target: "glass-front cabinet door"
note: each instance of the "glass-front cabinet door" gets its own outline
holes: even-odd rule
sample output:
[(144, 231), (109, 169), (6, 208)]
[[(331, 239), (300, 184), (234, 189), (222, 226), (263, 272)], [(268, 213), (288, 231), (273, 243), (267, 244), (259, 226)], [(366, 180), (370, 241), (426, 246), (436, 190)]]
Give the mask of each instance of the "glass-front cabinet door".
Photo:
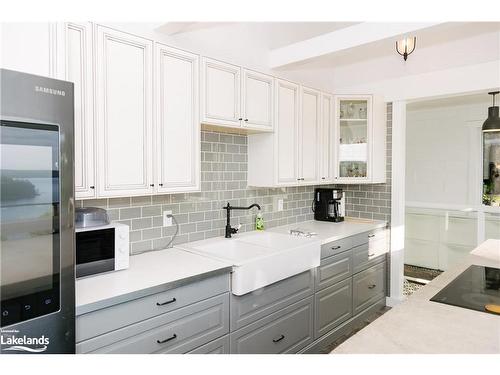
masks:
[(370, 140), (372, 103), (370, 96), (347, 96), (336, 98), (336, 126), (337, 142), (336, 146), (337, 158), (337, 168), (336, 179), (338, 182), (347, 181), (351, 182), (368, 180), (369, 176), (370, 158)]

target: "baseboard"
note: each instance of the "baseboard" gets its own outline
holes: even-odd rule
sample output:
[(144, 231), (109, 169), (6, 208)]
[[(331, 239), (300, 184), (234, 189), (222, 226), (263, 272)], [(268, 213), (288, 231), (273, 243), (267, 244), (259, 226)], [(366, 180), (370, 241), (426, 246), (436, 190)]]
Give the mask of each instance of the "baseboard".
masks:
[(386, 306), (393, 307), (405, 301), (406, 299), (406, 297), (386, 297)]

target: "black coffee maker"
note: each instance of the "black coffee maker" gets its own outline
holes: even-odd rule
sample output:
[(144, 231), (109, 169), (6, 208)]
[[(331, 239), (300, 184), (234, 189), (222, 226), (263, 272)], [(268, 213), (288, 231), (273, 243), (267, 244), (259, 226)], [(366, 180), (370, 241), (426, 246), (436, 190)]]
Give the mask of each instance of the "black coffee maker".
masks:
[(316, 188), (314, 195), (313, 209), (314, 213), (314, 219), (319, 221), (340, 222), (344, 221), (344, 217), (340, 215), (340, 209), (341, 199), (343, 194), (342, 189), (320, 188)]

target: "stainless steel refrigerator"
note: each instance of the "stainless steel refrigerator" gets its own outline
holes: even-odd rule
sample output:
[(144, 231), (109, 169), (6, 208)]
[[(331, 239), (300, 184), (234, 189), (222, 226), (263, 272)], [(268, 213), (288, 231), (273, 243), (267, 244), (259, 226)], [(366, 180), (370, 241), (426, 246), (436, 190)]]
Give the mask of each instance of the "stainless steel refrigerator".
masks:
[(22, 353), (75, 353), (75, 317), (74, 238), (74, 108), (73, 83), (8, 70), (0, 69), (0, 148), (1, 183), (0, 198), (0, 261), (1, 333), (0, 352), (5, 354)]

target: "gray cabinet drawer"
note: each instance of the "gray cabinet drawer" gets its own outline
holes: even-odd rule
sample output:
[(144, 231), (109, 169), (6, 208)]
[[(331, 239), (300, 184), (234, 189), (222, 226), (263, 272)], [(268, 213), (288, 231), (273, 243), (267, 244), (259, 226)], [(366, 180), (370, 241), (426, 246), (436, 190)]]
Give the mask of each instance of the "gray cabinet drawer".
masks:
[(77, 353), (123, 353), (128, 354), (139, 353), (143, 354), (150, 353), (185, 353), (229, 332), (229, 294), (227, 293), (155, 317), (108, 333), (77, 344)]
[(186, 354), (229, 354), (229, 346), (230, 348), (229, 339), (229, 335), (224, 335), (226, 336), (221, 337), (191, 351)]
[(360, 246), (358, 246), (352, 249), (353, 265), (353, 273), (357, 273), (385, 260), (385, 252), (381, 254), (370, 250), (368, 242)]
[(351, 237), (347, 237), (349, 238), (344, 238), (339, 240), (330, 242), (322, 245), (321, 248), (321, 258), (325, 258), (348, 250), (352, 248), (353, 238)]
[(295, 353), (313, 341), (313, 296), (308, 298), (287, 307), (239, 330), (230, 334), (230, 345), (231, 353), (248, 354), (264, 354)]
[(352, 266), (352, 251), (347, 251), (334, 256), (322, 259), (319, 267), (317, 268), (315, 280), (315, 291), (318, 291), (324, 288), (332, 285), (352, 275), (353, 271)]
[(179, 308), (229, 291), (229, 274), (210, 278), (189, 284), (160, 293), (144, 297), (78, 316), (76, 320), (76, 342), (80, 342), (97, 336), (138, 322)]
[(242, 296), (231, 295), (231, 330), (233, 331), (258, 320), (293, 303), (305, 298), (313, 293), (314, 279), (314, 271), (310, 270), (262, 288)]
[(361, 312), (385, 296), (386, 282), (386, 262), (382, 262), (362, 272), (353, 276), (353, 314), (355, 315)]
[(351, 317), (352, 315), (352, 278), (349, 278), (325, 289), (315, 294), (315, 329), (314, 331), (315, 339), (320, 337)]

